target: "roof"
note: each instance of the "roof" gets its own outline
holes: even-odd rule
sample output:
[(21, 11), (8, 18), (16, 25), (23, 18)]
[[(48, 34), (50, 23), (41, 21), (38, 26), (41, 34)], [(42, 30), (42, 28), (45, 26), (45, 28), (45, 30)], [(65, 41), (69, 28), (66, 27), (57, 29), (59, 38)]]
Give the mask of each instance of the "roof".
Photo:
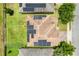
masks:
[(51, 3), (21, 3), (19, 4), (20, 10), (20, 12), (23, 13), (53, 13), (54, 11), (53, 4)]
[[(53, 16), (47, 15), (46, 16), (47, 17), (45, 17), (40, 20), (39, 19), (35, 20), (34, 17), (36, 15), (27, 15), (27, 28), (28, 30), (30, 27), (28, 27), (29, 24), (33, 26), (30, 28), (32, 28), (31, 32), (30, 32), (27, 30), (27, 36), (28, 34), (27, 39), (27, 42), (28, 40), (27, 45), (28, 47), (35, 46), (47, 46), (51, 47), (52, 46), (57, 45), (60, 40), (59, 39), (59, 30), (56, 28), (57, 26), (58, 19), (57, 18)], [(35, 29), (35, 31), (32, 35), (32, 33)], [(41, 16), (45, 16), (45, 15), (43, 15)], [(29, 32), (29, 33), (28, 33), (28, 32)]]

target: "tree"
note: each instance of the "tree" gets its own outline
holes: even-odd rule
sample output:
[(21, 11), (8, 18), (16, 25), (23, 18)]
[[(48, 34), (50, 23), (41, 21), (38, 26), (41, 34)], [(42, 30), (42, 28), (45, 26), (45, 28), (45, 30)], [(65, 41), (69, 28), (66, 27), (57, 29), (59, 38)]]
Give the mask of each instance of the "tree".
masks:
[(74, 50), (75, 52), (75, 47), (70, 43), (65, 42), (67, 41), (63, 41), (59, 43), (58, 46), (54, 46), (53, 48), (54, 50), (53, 55), (56, 56), (66, 56), (71, 55), (69, 56), (73, 55)]
[(64, 3), (63, 6), (62, 4), (58, 10), (59, 16), (59, 21), (60, 19), (61, 23), (66, 24), (69, 22), (73, 21), (73, 16), (74, 18), (73, 12), (75, 9), (75, 4), (71, 3)]
[(10, 15), (11, 17), (14, 13), (14, 11), (13, 10), (9, 8), (5, 8), (5, 13)]

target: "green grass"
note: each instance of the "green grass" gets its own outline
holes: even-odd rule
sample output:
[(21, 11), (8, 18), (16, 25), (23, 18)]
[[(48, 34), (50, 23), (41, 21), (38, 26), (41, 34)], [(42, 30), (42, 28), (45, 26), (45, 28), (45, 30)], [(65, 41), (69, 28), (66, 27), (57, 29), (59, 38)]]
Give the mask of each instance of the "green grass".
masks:
[(67, 31), (67, 24), (63, 24), (60, 22), (59, 21), (58, 26), (60, 31)]
[[(7, 37), (7, 52), (8, 50), (12, 49), (12, 51), (16, 51), (16, 52), (13, 53), (13, 54), (11, 53), (6, 55), (10, 55), (11, 56), (11, 55), (18, 55), (17, 53), (19, 52), (17, 50), (22, 47), (25, 47), (26, 46), (26, 38), (28, 37), (26, 36), (27, 34), (26, 34), (26, 15), (23, 15), (23, 14), (19, 13), (19, 4), (7, 4), (7, 8), (10, 8), (14, 10), (14, 15), (13, 16), (11, 16), (7, 14), (7, 34), (6, 34), (6, 37)], [(14, 48), (14, 49), (11, 48)], [(16, 48), (16, 49), (15, 49)], [(15, 50), (14, 50), (15, 49)]]
[(0, 3), (0, 25), (2, 22), (3, 16), (2, 18), (3, 14), (3, 5), (4, 4)]
[(7, 50), (7, 55), (10, 56), (17, 56), (19, 54), (19, 50), (16, 48), (9, 48), (11, 49)]
[(3, 43), (2, 39), (3, 41), (2, 37), (2, 33), (3, 29), (2, 30), (3, 26), (2, 28), (3, 24), (2, 25), (3, 21), (2, 23), (3, 19), (3, 5), (4, 4), (0, 3), (0, 55), (1, 57), (4, 53), (3, 48)]

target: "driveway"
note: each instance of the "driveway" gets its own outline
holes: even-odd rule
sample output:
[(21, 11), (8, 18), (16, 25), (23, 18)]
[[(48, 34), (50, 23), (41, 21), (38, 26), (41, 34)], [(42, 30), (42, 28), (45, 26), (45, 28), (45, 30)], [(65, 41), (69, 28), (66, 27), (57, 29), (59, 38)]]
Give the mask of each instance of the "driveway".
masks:
[(53, 54), (53, 49), (51, 48), (21, 48), (19, 51), (19, 55), (17, 56), (52, 56)]
[(75, 15), (76, 15), (72, 24), (72, 43), (75, 45), (76, 49), (75, 54), (74, 55), (78, 56), (79, 54), (79, 4), (76, 4), (76, 6)]

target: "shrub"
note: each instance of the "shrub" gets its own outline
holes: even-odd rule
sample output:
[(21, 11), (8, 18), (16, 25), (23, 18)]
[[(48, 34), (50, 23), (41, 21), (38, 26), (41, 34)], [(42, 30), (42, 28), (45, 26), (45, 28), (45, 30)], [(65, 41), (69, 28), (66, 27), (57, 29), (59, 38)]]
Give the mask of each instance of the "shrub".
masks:
[(75, 47), (70, 43), (68, 43), (64, 41), (61, 42), (57, 45), (59, 46), (54, 46), (53, 48), (54, 50), (53, 55), (56, 56), (66, 56), (71, 55), (69, 56), (73, 55), (74, 50), (75, 52)]
[(64, 3), (63, 6), (62, 4), (58, 10), (59, 15), (59, 19), (63, 24), (67, 24), (69, 22), (73, 21), (73, 16), (74, 18), (73, 12), (75, 9), (75, 4), (71, 3)]
[(11, 17), (14, 13), (14, 11), (13, 10), (9, 8), (5, 8), (5, 13), (10, 15)]

